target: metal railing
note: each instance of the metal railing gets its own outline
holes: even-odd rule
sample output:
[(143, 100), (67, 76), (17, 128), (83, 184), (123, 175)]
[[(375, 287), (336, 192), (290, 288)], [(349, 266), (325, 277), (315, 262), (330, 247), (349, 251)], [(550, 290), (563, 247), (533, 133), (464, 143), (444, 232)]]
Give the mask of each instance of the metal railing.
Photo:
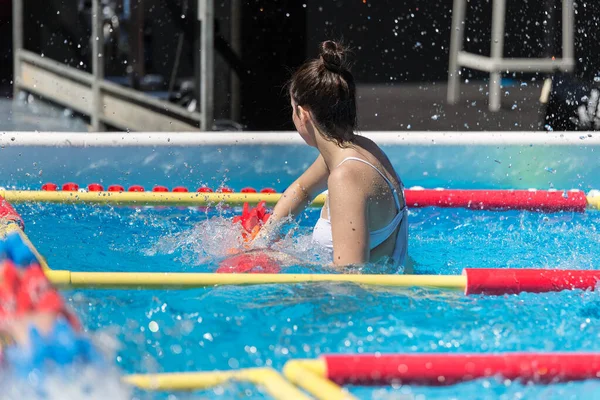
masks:
[(107, 81), (104, 76), (105, 59), (102, 54), (104, 47), (104, 37), (102, 33), (102, 14), (100, 10), (101, 0), (92, 0), (92, 74), (84, 72), (24, 49), (24, 0), (13, 0), (13, 54), (14, 72), (13, 85), (14, 99), (22, 91), (33, 93), (65, 106), (90, 117), (92, 131), (104, 131), (107, 124), (124, 130), (184, 131), (199, 129), (205, 131), (212, 129), (214, 88), (214, 4), (212, 0), (197, 0), (198, 8), (197, 18), (200, 22), (198, 47), (200, 66), (196, 70), (196, 83), (199, 95), (200, 112), (190, 111), (183, 107)]

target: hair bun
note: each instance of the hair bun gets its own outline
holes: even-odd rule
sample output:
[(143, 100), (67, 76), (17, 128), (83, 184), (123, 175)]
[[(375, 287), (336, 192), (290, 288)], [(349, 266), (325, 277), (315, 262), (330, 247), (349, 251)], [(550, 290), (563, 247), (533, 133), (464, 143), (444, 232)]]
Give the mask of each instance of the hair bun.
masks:
[(334, 41), (329, 40), (322, 42), (320, 50), (320, 56), (326, 69), (330, 71), (338, 73), (342, 73), (345, 69), (345, 55), (346, 51), (342, 45)]

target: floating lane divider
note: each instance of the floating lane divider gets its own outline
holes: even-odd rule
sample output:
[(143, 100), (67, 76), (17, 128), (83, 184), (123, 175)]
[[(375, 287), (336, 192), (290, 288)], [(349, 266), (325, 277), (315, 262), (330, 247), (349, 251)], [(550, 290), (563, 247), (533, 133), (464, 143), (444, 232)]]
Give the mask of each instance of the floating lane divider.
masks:
[[(279, 199), (282, 193), (275, 193), (273, 189), (263, 189), (259, 194), (255, 189), (245, 188), (240, 192), (234, 192), (229, 188), (219, 188), (215, 193), (212, 189), (203, 187), (192, 193), (187, 188), (177, 187), (170, 191), (165, 186), (155, 186), (150, 192), (138, 185), (133, 185), (126, 192), (123, 186), (111, 185), (106, 192), (99, 184), (90, 184), (87, 189), (79, 189), (78, 185), (71, 182), (62, 186), (67, 190), (57, 191), (57, 185), (48, 183), (43, 186), (48, 189), (40, 191), (32, 190), (12, 190), (0, 189), (0, 196), (12, 203), (33, 202), (62, 203), (71, 204), (77, 203), (152, 206), (202, 206), (218, 204), (241, 205), (245, 202), (256, 204), (261, 201), (265, 201), (267, 205), (274, 205)], [(593, 190), (588, 195), (577, 189), (567, 191), (549, 190), (465, 190), (443, 189), (425, 189), (417, 187), (405, 190), (406, 204), (412, 208), (430, 207), (463, 208), (482, 210), (524, 210), (544, 212), (570, 211), (583, 212), (588, 208), (600, 209), (600, 191)], [(310, 206), (321, 207), (326, 199), (325, 195), (318, 195)]]
[(321, 282), (343, 282), (375, 286), (400, 287), (423, 287), (464, 290), (466, 286), (466, 276), (456, 275), (390, 275), (368, 274), (361, 275), (351, 274), (306, 274), (264, 273), (237, 274), (205, 273), (115, 272), (75, 272), (64, 270), (49, 270), (45, 273), (53, 283), (61, 287), (80, 288), (147, 289), (183, 289), (229, 285), (295, 284)]
[(500, 354), (460, 353), (359, 354), (325, 355), (316, 360), (289, 360), (283, 370), (285, 376), (291, 381), (307, 389), (298, 378), (290, 365), (299, 364), (302, 368), (340, 385), (354, 384), (359, 385), (417, 384), (433, 386), (449, 385), (485, 377), (500, 376), (506, 379), (546, 384), (551, 383), (600, 378), (600, 353), (559, 352), (553, 353), (509, 353)]
[(286, 380), (276, 371), (270, 368), (251, 368), (229, 371), (197, 372), (175, 373), (151, 374), (134, 374), (123, 377), (124, 382), (137, 387), (141, 389), (159, 391), (190, 391), (207, 389), (233, 381), (251, 383), (264, 388), (273, 398), (285, 400), (289, 399), (310, 400), (311, 398), (306, 395), (292, 384)]
[(600, 277), (600, 270), (564, 270), (534, 269), (468, 268), (463, 270), (463, 274), (466, 278), (465, 295), (478, 294), (495, 295), (514, 294), (525, 292), (533, 293), (554, 292), (577, 289), (586, 290), (596, 290)]
[[(347, 385), (379, 386), (396, 384), (438, 386), (446, 386), (481, 378), (496, 377), (527, 383), (547, 384), (600, 378), (600, 353), (567, 352), (561, 353), (513, 353), (492, 354), (467, 353), (347, 354), (325, 355), (315, 359), (298, 359), (288, 361), (283, 368), (283, 374), (288, 381), (296, 385), (317, 399), (326, 400), (350, 400), (356, 398), (341, 386)], [(250, 382), (262, 386), (276, 398), (308, 399), (305, 395), (286, 381), (274, 369), (252, 368), (229, 371), (130, 375), (123, 378), (125, 382), (143, 389), (160, 390), (192, 390), (207, 389), (233, 380)]]
[(230, 285), (289, 284), (324, 282), (351, 283), (370, 286), (393, 287), (416, 287), (463, 290), (466, 295), (493, 295), (516, 294), (523, 292), (538, 293), (568, 290), (595, 290), (600, 277), (600, 271), (592, 270), (572, 270), (469, 268), (464, 270), (462, 275), (390, 275), (368, 274), (357, 275), (353, 274), (274, 274), (270, 273), (234, 274), (206, 273), (114, 272), (73, 272), (65, 270), (45, 270), (46, 274), (53, 283), (61, 287), (79, 288), (150, 289), (181, 289)]
[(600, 277), (600, 271), (592, 270), (572, 270), (473, 268), (464, 269), (462, 275), (412, 275), (348, 274), (308, 274), (262, 273), (242, 274), (154, 272), (77, 272), (66, 270), (52, 270), (24, 233), (22, 219), (9, 202), (0, 197), (0, 223), (0, 236), (12, 231), (18, 231), (25, 242), (37, 256), (49, 280), (54, 284), (62, 288), (85, 288), (158, 289), (211, 287), (225, 285), (292, 284), (316, 282), (343, 282), (364, 285), (391, 287), (421, 287), (463, 290), (466, 295), (480, 294), (491, 295), (516, 294), (523, 292), (537, 293), (577, 289), (586, 290), (595, 290)]

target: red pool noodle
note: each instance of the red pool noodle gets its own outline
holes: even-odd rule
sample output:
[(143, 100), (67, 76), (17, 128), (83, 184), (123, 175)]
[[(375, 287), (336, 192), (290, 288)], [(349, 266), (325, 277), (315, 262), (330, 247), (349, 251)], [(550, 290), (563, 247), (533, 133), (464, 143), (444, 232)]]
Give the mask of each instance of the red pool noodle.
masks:
[(523, 292), (530, 292), (537, 293), (577, 289), (588, 290), (594, 290), (600, 278), (600, 270), (559, 270), (537, 269), (507, 269), (479, 268), (473, 269), (467, 268), (462, 271), (467, 278), (465, 294), (483, 294), (492, 295), (513, 294)]
[(587, 206), (587, 199), (584, 191), (566, 192), (566, 199), (564, 191), (539, 191), (517, 190), (414, 190), (405, 190), (406, 202), (409, 207), (427, 207), (431, 206), (488, 210), (505, 210), (509, 209), (537, 211), (544, 212), (571, 211), (584, 212)]
[(24, 223), (22, 217), (18, 213), (12, 206), (11, 204), (2, 197), (0, 197), (0, 219), (4, 219), (18, 223), (22, 230), (24, 227)]
[(501, 376), (506, 379), (548, 383), (560, 381), (573, 381), (600, 377), (600, 353), (516, 353), (494, 354), (432, 354), (423, 353), (417, 354), (367, 355), (328, 355), (323, 357), (327, 366), (327, 374), (329, 379), (339, 384), (384, 385), (395, 383), (433, 385), (447, 385), (474, 379), (493, 376)]

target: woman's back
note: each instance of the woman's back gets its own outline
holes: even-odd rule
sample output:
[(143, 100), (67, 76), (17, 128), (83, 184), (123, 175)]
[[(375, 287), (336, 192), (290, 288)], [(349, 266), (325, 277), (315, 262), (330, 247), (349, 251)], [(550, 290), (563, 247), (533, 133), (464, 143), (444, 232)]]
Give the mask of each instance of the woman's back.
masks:
[[(406, 226), (401, 222), (406, 221), (406, 210), (402, 183), (386, 155), (377, 145), (367, 138), (357, 136), (353, 144), (341, 152), (344, 158), (333, 169), (344, 168), (346, 172), (360, 177), (361, 192), (367, 199), (368, 228), (370, 239), (370, 260), (376, 262), (385, 257), (393, 258), (395, 262), (402, 263), (404, 258), (402, 248), (406, 248), (407, 235), (403, 232)], [(324, 246), (332, 247), (329, 219), (329, 201), (321, 212), (321, 217), (317, 224), (313, 237)]]

